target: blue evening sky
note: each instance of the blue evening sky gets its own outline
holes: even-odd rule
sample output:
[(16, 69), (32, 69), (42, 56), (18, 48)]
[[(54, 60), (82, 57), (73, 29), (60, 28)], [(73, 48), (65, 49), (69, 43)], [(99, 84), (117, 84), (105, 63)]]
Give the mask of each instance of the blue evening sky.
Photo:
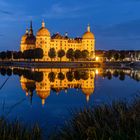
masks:
[(99, 49), (140, 49), (140, 0), (68, 0), (23, 0), (0, 0), (0, 50), (18, 50), (19, 48), (21, 36), (24, 34), (25, 30), (29, 25), (30, 20), (32, 20), (35, 34), (40, 27), (42, 19), (44, 19), (47, 27), (52, 34), (56, 32), (61, 32), (59, 33), (63, 34), (68, 31), (69, 36), (73, 37), (80, 36), (85, 32), (87, 24), (90, 23), (92, 32), (94, 32), (96, 40), (96, 48)]

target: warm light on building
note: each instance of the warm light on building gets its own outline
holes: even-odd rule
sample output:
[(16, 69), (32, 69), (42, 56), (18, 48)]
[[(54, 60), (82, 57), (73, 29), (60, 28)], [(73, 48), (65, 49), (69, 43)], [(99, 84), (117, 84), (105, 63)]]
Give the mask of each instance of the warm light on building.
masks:
[[(37, 31), (36, 36), (34, 35), (33, 30), (32, 23), (31, 21), (30, 29), (26, 31), (25, 35), (23, 35), (21, 40), (20, 51), (22, 51), (30, 49), (40, 48), (42, 49), (44, 53), (44, 57), (43, 57), (42, 61), (51, 61), (51, 58), (49, 58), (48, 53), (51, 48), (54, 48), (57, 53), (61, 49), (65, 51), (65, 53), (70, 49), (77, 50), (81, 50), (79, 51), (86, 50), (89, 52), (89, 58), (95, 58), (95, 39), (94, 34), (90, 31), (90, 27), (88, 24), (87, 31), (81, 36), (83, 37), (77, 38), (73, 38), (75, 39), (69, 38), (67, 33), (63, 36), (58, 33), (54, 34), (51, 37), (51, 34), (47, 28), (45, 27), (45, 23), (43, 20), (42, 25), (42, 27)], [(62, 59), (62, 61), (69, 61), (69, 60), (65, 55)], [(58, 61), (61, 59), (57, 57), (52, 60), (54, 61)]]
[(99, 61), (99, 57), (96, 57), (96, 61)]
[(96, 75), (100, 74), (99, 73), (98, 69), (95, 70)]
[[(88, 72), (87, 73), (88, 78), (85, 80), (81, 78), (80, 80), (76, 80), (74, 79), (71, 81), (68, 80), (66, 76), (66, 73), (69, 72), (69, 69), (63, 69), (62, 73), (65, 75), (65, 78), (62, 80), (59, 79), (58, 76), (56, 76), (54, 81), (52, 83), (49, 79), (49, 73), (52, 72), (52, 69), (41, 69), (38, 71), (43, 72), (43, 80), (40, 82), (36, 82), (27, 79), (22, 76), (21, 76), (20, 80), (22, 89), (26, 92), (26, 94), (30, 92), (30, 88), (35, 87), (35, 88), (36, 93), (41, 100), (43, 107), (45, 103), (45, 100), (49, 97), (51, 93), (51, 89), (52, 89), (57, 93), (55, 94), (60, 94), (60, 93), (62, 90), (66, 92), (64, 93), (67, 93), (67, 89), (72, 88), (81, 88), (82, 91), (85, 96), (87, 102), (89, 101), (90, 97), (94, 92), (95, 86), (94, 82), (95, 76), (95, 72), (92, 71)], [(61, 70), (59, 69), (53, 69), (53, 72), (57, 75), (59, 74)], [(35, 83), (35, 86), (34, 85)]]

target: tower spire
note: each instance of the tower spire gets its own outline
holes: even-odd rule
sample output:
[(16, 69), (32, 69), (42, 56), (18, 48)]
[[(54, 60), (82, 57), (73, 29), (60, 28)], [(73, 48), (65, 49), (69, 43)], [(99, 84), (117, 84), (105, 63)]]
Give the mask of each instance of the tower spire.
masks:
[(29, 32), (27, 27), (26, 32), (27, 35)]
[(90, 25), (88, 23), (87, 30), (89, 33), (90, 31)]
[(88, 104), (90, 97), (89, 95), (86, 95), (86, 100)]
[(32, 19), (30, 22), (30, 29), (32, 29)]
[(43, 19), (42, 21), (42, 27), (44, 28), (45, 27), (45, 23)]
[(29, 34), (32, 35), (33, 35), (33, 32), (32, 21), (30, 21), (30, 30)]

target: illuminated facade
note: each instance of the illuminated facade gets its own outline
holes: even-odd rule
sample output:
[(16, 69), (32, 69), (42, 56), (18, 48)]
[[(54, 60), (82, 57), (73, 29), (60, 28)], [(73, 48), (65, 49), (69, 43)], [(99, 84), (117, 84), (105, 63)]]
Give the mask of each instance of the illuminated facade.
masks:
[[(34, 35), (32, 26), (32, 22), (30, 26), (30, 31), (26, 30), (26, 32), (24, 36), (22, 36), (20, 48), (20, 52), (21, 50), (22, 52), (25, 50), (37, 48), (42, 48), (44, 53), (44, 57), (43, 57), (42, 61), (51, 61), (51, 60), (48, 55), (49, 50), (52, 48), (54, 48), (57, 53), (60, 50), (64, 50), (66, 54), (66, 52), (71, 48), (74, 50), (78, 50), (77, 49), (81, 51), (83, 50), (87, 50), (89, 53), (89, 57), (91, 58), (95, 58), (95, 39), (94, 34), (90, 31), (90, 27), (88, 24), (87, 30), (83, 35), (81, 38), (78, 38), (72, 39), (68, 37), (67, 32), (64, 37), (58, 33), (55, 34), (51, 36), (51, 34), (47, 28), (45, 27), (45, 23), (43, 20), (42, 25), (42, 26), (37, 32), (35, 37)], [(62, 61), (68, 61), (68, 60), (65, 55), (62, 59)], [(53, 61), (57, 61), (61, 60), (57, 57), (53, 59)]]
[[(55, 75), (54, 81), (51, 81), (49, 75), (52, 71), (51, 69), (38, 69), (40, 70), (38, 71), (43, 73), (43, 80), (40, 82), (34, 82), (33, 80), (29, 80), (21, 76), (20, 81), (22, 89), (26, 92), (26, 95), (28, 95), (32, 96), (31, 91), (36, 90), (36, 94), (40, 97), (42, 101), (42, 105), (46, 104), (45, 103), (46, 98), (51, 95), (51, 90), (53, 90), (57, 93), (55, 94), (59, 94), (60, 91), (63, 90), (67, 93), (67, 89), (72, 88), (77, 88), (77, 89), (82, 91), (82, 93), (84, 93), (86, 97), (87, 102), (89, 101), (90, 95), (94, 93), (95, 83), (94, 85), (95, 76), (95, 72), (91, 71), (86, 72), (86, 76), (87, 75), (85, 79), (81, 78), (80, 80), (77, 80), (73, 78), (72, 80), (68, 80), (67, 73), (71, 70), (67, 69), (62, 69), (64, 70), (58, 69), (53, 69), (53, 73), (55, 73), (56, 77)], [(64, 75), (63, 80), (60, 80), (60, 77), (58, 76), (61, 72)]]

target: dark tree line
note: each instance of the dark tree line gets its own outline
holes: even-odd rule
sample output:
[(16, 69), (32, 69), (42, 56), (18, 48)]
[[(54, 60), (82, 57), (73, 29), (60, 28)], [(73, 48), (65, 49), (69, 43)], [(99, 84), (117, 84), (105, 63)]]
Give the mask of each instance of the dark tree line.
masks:
[(25, 52), (17, 51), (4, 51), (0, 52), (0, 59), (5, 60), (6, 59), (10, 60), (11, 59), (39, 59), (43, 58), (43, 50), (41, 48), (37, 48), (35, 49), (31, 49), (23, 51)]
[(123, 71), (119, 71), (115, 70), (113, 73), (113, 74), (109, 71), (105, 71), (102, 76), (105, 78), (108, 78), (106, 79), (111, 80), (112, 78), (113, 77), (118, 78), (122, 81), (125, 80), (125, 73)]
[(54, 82), (56, 78), (57, 78), (62, 81), (65, 79), (65, 76), (69, 82), (72, 82), (74, 79), (78, 81), (82, 79), (83, 80), (88, 80), (89, 76), (89, 73), (85, 71), (72, 71), (74, 72), (70, 71), (66, 73), (66, 75), (61, 72), (57, 73), (53, 72), (50, 72), (48, 75), (48, 79), (49, 77), (50, 82)]
[(61, 62), (61, 59), (65, 56), (71, 61), (75, 59), (77, 60), (80, 59), (85, 59), (89, 57), (89, 52), (86, 50), (81, 51), (77, 49), (77, 50), (74, 51), (71, 47), (71, 49), (69, 49), (66, 53), (65, 50), (61, 49), (57, 52), (56, 51), (54, 48), (51, 48), (48, 53), (48, 55), (51, 59), (51, 60), (57, 57), (57, 55), (60, 59)]
[(135, 59), (140, 60), (140, 51), (136, 50), (137, 51), (131, 50), (107, 50), (109, 51), (101, 50), (96, 50), (95, 53), (96, 56), (100, 56), (104, 58), (104, 60), (112, 61), (110, 60), (117, 61), (125, 61), (127, 57), (128, 58), (130, 59), (128, 60)]
[(43, 79), (43, 73), (41, 72), (36, 72), (38, 71), (31, 72), (33, 71), (25, 69), (13, 68), (14, 69), (6, 68), (0, 68), (0, 74), (4, 76), (6, 75), (11, 76), (12, 74), (17, 75), (20, 77), (21, 76), (23, 76), (28, 79), (33, 80), (37, 82), (41, 82)]
[[(17, 51), (4, 51), (0, 52), (0, 59), (3, 60), (8, 59), (6, 60), (16, 59), (14, 60), (21, 59), (29, 59), (27, 60), (36, 59), (42, 59), (44, 55), (43, 52), (44, 51), (40, 48), (35, 48), (37, 49), (31, 49), (23, 51), (25, 52)], [(52, 59), (50, 60), (57, 58), (55, 57), (60, 57), (60, 62), (65, 55), (70, 61), (82, 59), (86, 60), (89, 56), (89, 52), (86, 50), (81, 51), (77, 49), (78, 50), (73, 50), (72, 48), (67, 51), (66, 51), (62, 49), (60, 49), (57, 53), (56, 50), (53, 48), (51, 48), (48, 53), (48, 56)]]

